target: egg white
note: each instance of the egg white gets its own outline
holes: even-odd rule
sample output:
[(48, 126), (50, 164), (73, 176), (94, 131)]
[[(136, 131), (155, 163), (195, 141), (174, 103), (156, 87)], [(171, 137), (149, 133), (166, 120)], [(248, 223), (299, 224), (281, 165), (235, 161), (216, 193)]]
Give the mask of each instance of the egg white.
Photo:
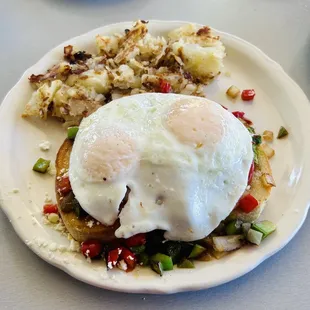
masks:
[[(74, 194), (84, 210), (96, 219), (106, 225), (112, 225), (119, 217), (120, 225), (115, 234), (119, 238), (127, 238), (138, 233), (161, 229), (166, 231), (165, 238), (172, 240), (193, 241), (207, 236), (229, 215), (247, 186), (249, 168), (253, 160), (252, 142), (250, 134), (240, 121), (218, 104), (204, 98), (171, 94), (153, 94), (136, 95), (115, 100), (104, 106), (82, 121), (79, 131), (74, 143), (70, 159), (69, 176)], [(120, 211), (119, 206), (127, 191), (130, 187), (129, 200)]]

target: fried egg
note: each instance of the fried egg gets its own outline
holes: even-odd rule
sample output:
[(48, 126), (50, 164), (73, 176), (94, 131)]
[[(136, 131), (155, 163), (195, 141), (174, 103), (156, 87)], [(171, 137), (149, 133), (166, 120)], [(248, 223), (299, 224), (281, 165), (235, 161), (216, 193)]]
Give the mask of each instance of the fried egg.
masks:
[[(162, 94), (150, 93), (125, 97), (115, 100), (104, 106), (82, 121), (72, 149), (70, 160), (69, 176), (74, 194), (84, 210), (97, 220), (106, 225), (111, 225), (119, 218), (120, 226), (114, 234), (119, 238), (128, 238), (138, 233), (160, 229), (165, 231), (165, 238), (170, 240), (191, 241), (200, 239), (210, 234), (231, 212), (246, 188), (250, 166), (253, 160), (252, 140), (248, 131), (240, 121), (218, 104), (204, 98), (172, 94)], [(130, 190), (126, 204), (119, 208), (128, 190)]]

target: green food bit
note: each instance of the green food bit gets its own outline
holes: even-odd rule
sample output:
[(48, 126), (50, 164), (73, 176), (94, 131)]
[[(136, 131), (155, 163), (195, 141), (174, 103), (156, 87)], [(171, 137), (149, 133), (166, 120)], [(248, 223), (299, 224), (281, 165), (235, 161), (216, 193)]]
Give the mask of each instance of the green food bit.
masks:
[(145, 253), (143, 252), (139, 254), (138, 259), (140, 265), (143, 266), (148, 266), (149, 264), (149, 256)]
[(194, 263), (191, 261), (185, 258), (186, 259), (181, 260), (181, 262), (177, 265), (179, 269), (180, 268), (195, 268)]
[(146, 245), (139, 245), (141, 246), (130, 247), (131, 251), (136, 254), (140, 254), (144, 252), (146, 247), (144, 246)]
[(258, 145), (262, 143), (262, 139), (261, 135), (253, 135), (252, 138), (253, 144)]
[(253, 229), (249, 229), (248, 233), (247, 234), (246, 239), (250, 242), (257, 245), (260, 245), (261, 242), (263, 237), (263, 233), (262, 233), (258, 231)]
[(173, 270), (173, 262), (171, 257), (167, 255), (161, 253), (157, 253), (151, 257), (151, 262), (160, 263), (161, 263), (162, 267), (163, 270), (166, 271)]
[(151, 261), (151, 269), (161, 276), (163, 275), (163, 272), (164, 270), (161, 262), (155, 262)]
[(35, 164), (34, 163), (33, 170), (40, 173), (46, 173), (48, 168), (49, 168), (51, 160), (50, 162), (50, 160), (46, 160), (42, 158), (39, 158)]
[(280, 139), (288, 135), (288, 131), (282, 126), (281, 126), (278, 133), (277, 138), (278, 139)]
[(252, 127), (247, 127), (248, 130), (251, 134), (255, 134), (255, 129)]
[(236, 235), (240, 233), (241, 231), (241, 226), (242, 222), (238, 220), (234, 220), (230, 222), (226, 225), (225, 230), (227, 235)]
[(265, 220), (260, 222), (254, 223), (252, 225), (252, 229), (253, 229), (262, 233), (263, 235), (263, 239), (264, 239), (269, 235), (276, 230), (276, 225), (269, 221)]
[(180, 259), (180, 256), (182, 248), (182, 244), (179, 242), (177, 242), (169, 241), (165, 243), (166, 251), (165, 251), (167, 255), (171, 257), (173, 261), (173, 263), (177, 263)]
[(197, 244), (195, 244), (189, 256), (189, 258), (196, 258), (202, 254), (202, 253), (206, 251), (206, 248)]
[(254, 158), (254, 162), (257, 166), (259, 164), (258, 155), (258, 153), (257, 146), (253, 144), (253, 148)]
[(73, 139), (71, 140), (75, 139), (76, 136), (78, 132), (79, 128), (78, 126), (72, 126), (74, 127), (69, 127), (67, 130), (67, 135), (68, 139)]

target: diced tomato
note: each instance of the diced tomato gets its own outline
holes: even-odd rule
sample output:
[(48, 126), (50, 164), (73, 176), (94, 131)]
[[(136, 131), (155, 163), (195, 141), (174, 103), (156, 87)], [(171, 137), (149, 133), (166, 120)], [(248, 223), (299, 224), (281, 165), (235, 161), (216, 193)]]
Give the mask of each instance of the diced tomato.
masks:
[(58, 213), (58, 209), (57, 204), (47, 204), (43, 206), (43, 213), (46, 214), (54, 213)]
[(253, 161), (250, 168), (248, 176), (248, 184), (250, 184), (252, 180), (254, 172), (255, 167), (254, 162), (255, 161)]
[(141, 234), (137, 234), (125, 240), (125, 243), (127, 247), (133, 247), (143, 245), (146, 243), (146, 235), (143, 233), (139, 233)]
[(110, 251), (109, 252), (107, 258), (107, 265), (108, 269), (113, 269), (117, 264), (119, 260), (120, 254), (121, 254), (123, 249), (122, 247), (119, 247), (114, 249)]
[(239, 208), (246, 213), (248, 213), (252, 211), (258, 206), (258, 202), (251, 194), (247, 194), (239, 200), (237, 207)]
[(63, 196), (67, 194), (71, 191), (71, 186), (70, 181), (68, 176), (64, 176), (66, 177), (61, 177), (57, 182), (57, 191)]
[(81, 245), (81, 251), (85, 257), (93, 258), (99, 256), (101, 253), (103, 248), (101, 242), (97, 240), (90, 240), (83, 242)]
[(172, 88), (170, 83), (162, 79), (160, 81), (160, 92), (163, 93), (170, 93), (172, 92)]
[(255, 95), (255, 90), (253, 89), (245, 89), (247, 90), (243, 90), (241, 96), (242, 100), (247, 101), (253, 100), (253, 98), (254, 98), (256, 94)]
[(132, 271), (135, 267), (137, 262), (136, 256), (131, 251), (126, 248), (123, 248), (121, 254), (120, 253), (120, 258), (124, 260), (127, 265), (127, 268), (126, 272)]
[(242, 118), (244, 117), (245, 113), (240, 111), (235, 111), (231, 113), (236, 117), (239, 118), (243, 119)]
[(251, 125), (253, 124), (251, 120), (247, 119), (244, 115), (245, 115), (245, 113), (240, 111), (236, 111), (232, 112), (233, 115), (238, 118), (244, 121), (246, 124)]

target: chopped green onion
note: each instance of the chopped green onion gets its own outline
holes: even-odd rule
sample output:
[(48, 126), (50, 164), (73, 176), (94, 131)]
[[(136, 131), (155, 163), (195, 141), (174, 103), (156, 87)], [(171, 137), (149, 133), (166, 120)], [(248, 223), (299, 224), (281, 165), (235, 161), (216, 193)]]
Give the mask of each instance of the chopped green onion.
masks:
[(278, 133), (277, 138), (278, 139), (280, 139), (288, 135), (288, 131), (282, 126), (281, 126)]
[(161, 276), (163, 275), (163, 272), (164, 270), (161, 262), (157, 262), (151, 261), (151, 269)]
[(177, 268), (195, 268), (194, 263), (191, 261), (187, 259), (183, 259), (177, 266), (179, 267)]
[(67, 130), (67, 135), (68, 139), (73, 139), (71, 140), (75, 139), (76, 136), (79, 129), (79, 127), (77, 126), (72, 126), (74, 127), (69, 127)]
[(263, 237), (263, 233), (260, 232), (253, 229), (249, 229), (249, 230), (246, 237), (248, 241), (254, 244), (259, 245), (260, 245), (261, 242)]
[(160, 263), (161, 263), (162, 267), (163, 270), (166, 271), (173, 270), (173, 265), (172, 258), (169, 256), (161, 253), (157, 253), (151, 257), (151, 262)]
[(276, 225), (269, 221), (266, 220), (252, 224), (252, 229), (253, 229), (262, 233), (263, 235), (263, 239), (264, 239), (269, 235), (276, 230)]
[(242, 222), (238, 220), (234, 220), (230, 222), (226, 225), (225, 230), (227, 235), (235, 235), (240, 233), (241, 231), (241, 226)]
[(35, 164), (34, 163), (33, 170), (40, 173), (46, 173), (48, 168), (49, 168), (51, 160), (50, 162), (50, 160), (46, 160), (42, 158), (39, 158)]
[(206, 248), (197, 244), (195, 244), (189, 256), (189, 258), (195, 258), (199, 256), (204, 252), (206, 251)]
[(130, 249), (133, 253), (137, 254), (141, 254), (142, 253), (145, 251), (145, 245), (142, 245), (138, 246), (130, 247)]

